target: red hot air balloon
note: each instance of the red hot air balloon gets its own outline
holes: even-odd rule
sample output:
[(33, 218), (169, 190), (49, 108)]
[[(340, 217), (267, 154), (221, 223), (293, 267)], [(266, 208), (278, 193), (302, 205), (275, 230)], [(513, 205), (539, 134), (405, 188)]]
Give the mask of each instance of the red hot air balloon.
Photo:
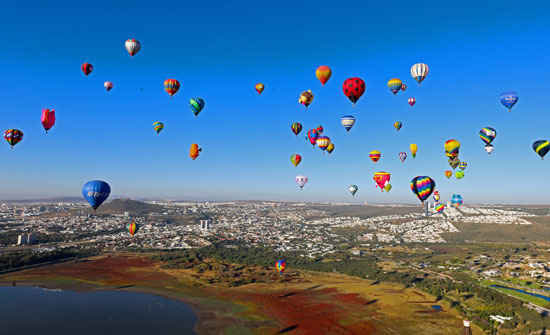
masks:
[(411, 107), (414, 106), (415, 102), (416, 104), (416, 99), (413, 97), (412, 97), (408, 99), (408, 102)]
[(176, 93), (177, 93), (180, 87), (180, 84), (178, 80), (174, 79), (167, 79), (164, 81), (164, 85), (165, 91), (170, 95), (170, 99)]
[(376, 172), (378, 173), (374, 173), (374, 177), (373, 178), (377, 185), (381, 190), (383, 192), (387, 184), (389, 184), (391, 174), (386, 172)]
[(91, 64), (87, 63), (83, 63), (81, 66), (81, 69), (86, 76), (90, 74), (93, 70), (93, 66)]
[(42, 113), (41, 121), (47, 135), (48, 130), (52, 128), (54, 126), (55, 122), (55, 109), (50, 110), (48, 109), (44, 109), (43, 108)]
[(348, 97), (353, 104), (353, 107), (355, 107), (355, 104), (363, 94), (365, 91), (365, 83), (362, 79), (353, 77), (354, 78), (348, 78), (343, 84), (343, 90), (344, 94)]

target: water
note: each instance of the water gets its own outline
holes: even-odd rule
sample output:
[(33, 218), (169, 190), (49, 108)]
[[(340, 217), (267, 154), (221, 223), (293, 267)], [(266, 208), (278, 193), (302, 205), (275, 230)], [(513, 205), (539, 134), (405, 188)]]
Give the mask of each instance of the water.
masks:
[(53, 334), (58, 335), (117, 334), (153, 334), (164, 335), (174, 334), (181, 335), (194, 334), (193, 329), (197, 319), (190, 306), (182, 302), (167, 299), (159, 296), (141, 293), (116, 291), (78, 293), (73, 291), (47, 290), (35, 287), (0, 287), (0, 333), (5, 334), (18, 335)]
[(435, 311), (440, 312), (444, 309), (443, 308), (441, 305), (432, 305), (431, 308), (433, 308)]
[(492, 287), (501, 288), (509, 290), (511, 290), (522, 293), (532, 296), (544, 299), (545, 300), (550, 302), (550, 297), (543, 295), (538, 294), (524, 291), (524, 290), (509, 287), (500, 285), (489, 285)]

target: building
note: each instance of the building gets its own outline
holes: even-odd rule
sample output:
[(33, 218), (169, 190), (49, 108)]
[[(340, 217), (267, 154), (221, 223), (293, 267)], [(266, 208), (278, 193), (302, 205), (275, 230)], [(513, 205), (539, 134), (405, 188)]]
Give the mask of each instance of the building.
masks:
[(201, 230), (206, 232), (210, 230), (212, 222), (211, 219), (203, 219), (205, 220), (200, 220)]
[(32, 233), (28, 234), (24, 234), (18, 235), (18, 238), (17, 245), (30, 245), (35, 243), (36, 241), (36, 235)]

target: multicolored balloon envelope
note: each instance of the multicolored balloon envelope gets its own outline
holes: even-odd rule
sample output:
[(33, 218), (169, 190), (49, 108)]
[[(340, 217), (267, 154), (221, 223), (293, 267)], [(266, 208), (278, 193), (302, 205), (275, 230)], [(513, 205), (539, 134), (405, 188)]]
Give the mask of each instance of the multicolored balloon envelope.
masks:
[(331, 140), (331, 143), (329, 145), (326, 150), (329, 154), (329, 155), (333, 152), (334, 148), (334, 144)]
[(408, 103), (412, 108), (416, 102), (416, 99), (413, 97), (412, 97), (408, 99)]
[(411, 180), (411, 190), (418, 198), (422, 203), (427, 199), (428, 199), (435, 189), (436, 185), (434, 180), (427, 176), (417, 176)]
[(411, 144), (410, 146), (410, 150), (413, 157), (413, 160), (416, 156), (416, 155), (418, 148), (416, 144)]
[(109, 184), (103, 181), (99, 180), (94, 180), (89, 182), (88, 182), (83, 186), (82, 191), (83, 196), (88, 202), (95, 212), (98, 207), (109, 197), (111, 190)]
[(467, 166), (467, 162), (461, 161), (458, 166), (463, 172), (465, 170)]
[(435, 191), (433, 195), (433, 197), (434, 201), (439, 202), (440, 198), (440, 196), (439, 191)]
[(375, 163), (380, 159), (381, 155), (380, 151), (374, 150), (369, 153), (369, 155), (370, 159)]
[(519, 98), (518, 94), (515, 92), (511, 91), (509, 92), (505, 92), (501, 94), (500, 99), (502, 105), (503, 105), (510, 110), (508, 111), (511, 112), (511, 108), (516, 104)]
[(460, 195), (453, 194), (452, 199), (451, 197), (451, 202), (454, 207), (458, 208), (463, 202), (462, 196)]
[(255, 88), (258, 94), (260, 95), (263, 91), (265, 87), (264, 84), (260, 83), (259, 83), (255, 85)]
[(452, 158), (458, 157), (459, 153), (460, 146), (460, 142), (456, 140), (452, 139), (447, 141), (446, 141), (444, 145), (446, 156)]
[(355, 117), (354, 117), (350, 115), (345, 115), (347, 116), (343, 116), (341, 120), (341, 123), (348, 132), (349, 132), (352, 127), (354, 126), (355, 122)]
[(132, 57), (141, 50), (141, 46), (140, 42), (135, 39), (128, 39), (125, 43), (125, 47), (128, 52)]
[(537, 140), (539, 141), (535, 141), (532, 146), (535, 152), (543, 159), (550, 149), (550, 142), (546, 140)]
[(199, 144), (193, 143), (190, 148), (190, 155), (189, 155), (193, 160), (193, 161), (199, 156), (199, 152), (203, 151), (202, 150), (202, 148), (199, 148), (198, 145)]
[(310, 129), (307, 134), (307, 138), (313, 146), (315, 146), (317, 139), (319, 136), (319, 135), (315, 129)]
[(441, 213), (443, 212), (445, 207), (442, 203), (439, 203), (435, 205), (435, 209), (437, 213)]
[(491, 143), (496, 137), (497, 134), (495, 129), (490, 127), (485, 127), (481, 129), (479, 133), (479, 136), (483, 142), (487, 145)]
[(310, 90), (302, 92), (299, 98), (299, 103), (305, 106), (306, 108), (310, 105), (314, 98), (314, 96), (311, 91), (312, 90)]
[(462, 179), (464, 176), (464, 172), (462, 171), (457, 171), (455, 174), (456, 178), (458, 179)]
[(354, 108), (356, 103), (364, 93), (366, 88), (365, 83), (362, 79), (354, 77), (353, 78), (349, 78), (344, 81), (343, 86), (343, 91), (346, 96), (353, 104)]
[(394, 128), (398, 131), (400, 130), (402, 126), (402, 122), (398, 121), (394, 123)]
[(286, 268), (286, 261), (282, 260), (278, 260), (275, 265), (278, 271), (279, 271), (279, 275), (282, 275)]
[(406, 160), (407, 156), (408, 155), (404, 152), (400, 152), (398, 155), (400, 160), (401, 160), (402, 163)]
[(452, 176), (452, 171), (447, 170), (446, 172), (445, 170), (445, 175), (448, 179), (449, 178)]
[(350, 185), (348, 188), (351, 194), (354, 196), (358, 190), (358, 186), (354, 185)]
[(203, 109), (205, 105), (204, 99), (196, 97), (198, 98), (191, 98), (190, 101), (190, 108), (193, 112), (196, 118), (198, 115)]
[(12, 149), (13, 149), (13, 147), (23, 139), (23, 132), (17, 129), (9, 129), (4, 132), (4, 139), (10, 144)]
[(166, 79), (164, 82), (164, 89), (170, 96), (171, 99), (175, 93), (176, 94), (178, 91), (180, 87), (180, 84), (178, 80), (174, 79)]
[(324, 130), (322, 126), (323, 125), (320, 125), (315, 128), (315, 129), (319, 136), (320, 135), (322, 134)]
[(402, 86), (402, 82), (401, 80), (397, 78), (393, 78), (388, 81), (388, 87), (392, 92), (395, 95), (401, 90)]
[(93, 71), (93, 67), (92, 64), (87, 63), (83, 63), (81, 66), (81, 70), (82, 70), (86, 77)]
[(319, 136), (316, 141), (317, 146), (324, 152), (330, 144), (330, 138), (327, 136)]
[(126, 227), (126, 228), (132, 237), (137, 233), (139, 229), (139, 225), (134, 222), (130, 222)]
[(327, 66), (319, 66), (316, 71), (316, 76), (318, 79), (318, 80), (322, 83), (323, 87), (330, 78), (332, 74), (331, 68)]
[(104, 82), (104, 86), (107, 92), (111, 90), (114, 86), (115, 85), (111, 82), (108, 81)]
[(377, 185), (376, 186), (380, 188), (382, 192), (383, 192), (386, 185), (389, 184), (391, 174), (386, 172), (376, 172), (378, 173), (374, 173), (374, 177), (373, 178), (375, 182)]
[(302, 160), (301, 155), (297, 154), (293, 154), (292, 156), (291, 154), (291, 160), (292, 164), (296, 167), (300, 164), (301, 160)]
[(297, 136), (302, 130), (302, 124), (298, 123), (293, 123), (291, 126), (291, 131)]
[(55, 117), (55, 109), (50, 110), (48, 109), (43, 109), (42, 112), (41, 121), (44, 128), (47, 134), (50, 129), (55, 125), (56, 118)]
[(406, 84), (402, 84), (401, 90), (404, 91), (407, 89), (407, 85)]
[(425, 79), (429, 72), (429, 66), (423, 63), (416, 63), (418, 64), (414, 64), (411, 68), (411, 76), (418, 82), (420, 87), (421, 82)]
[(449, 165), (453, 168), (453, 171), (460, 163), (460, 159), (459, 161), (458, 157), (454, 157), (456, 158), (449, 158), (448, 161)]
[(295, 177), (295, 182), (299, 185), (300, 189), (302, 189), (308, 181), (308, 177), (303, 175), (299, 175)]
[(153, 124), (154, 130), (155, 130), (158, 135), (164, 128), (164, 124), (161, 122), (156, 122), (154, 123)]

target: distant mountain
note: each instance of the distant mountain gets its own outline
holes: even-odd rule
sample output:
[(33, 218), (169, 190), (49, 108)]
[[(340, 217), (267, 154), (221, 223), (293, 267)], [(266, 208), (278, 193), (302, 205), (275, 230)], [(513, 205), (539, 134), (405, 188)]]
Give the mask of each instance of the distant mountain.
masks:
[(154, 212), (163, 212), (163, 206), (151, 204), (146, 203), (129, 199), (115, 199), (100, 206), (96, 213), (101, 214), (124, 214), (124, 212), (129, 212), (130, 215), (139, 215), (148, 214)]

